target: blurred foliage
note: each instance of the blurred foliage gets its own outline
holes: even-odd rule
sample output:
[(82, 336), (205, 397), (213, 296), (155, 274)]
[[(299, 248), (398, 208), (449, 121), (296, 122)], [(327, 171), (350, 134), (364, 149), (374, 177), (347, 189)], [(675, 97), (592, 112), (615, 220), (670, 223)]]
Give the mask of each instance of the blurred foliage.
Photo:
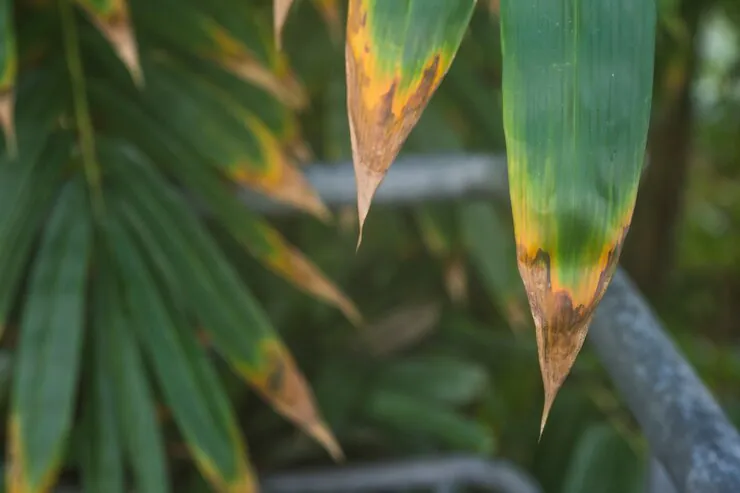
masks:
[[(54, 444), (62, 482), (86, 485), (88, 491), (112, 491), (129, 479), (143, 492), (173, 491), (206, 492), (223, 481), (247, 480), (252, 467), (261, 473), (332, 462), (320, 446), (261, 402), (260, 393), (285, 415), (312, 429), (266, 389), (265, 370), (242, 363), (252, 355), (242, 338), (286, 342), (262, 346), (290, 366), (293, 357), (313, 389), (318, 408), (350, 461), (461, 451), (509, 458), (533, 474), (547, 492), (575, 493), (592, 491), (607, 483), (616, 491), (640, 491), (648, 451), (638, 428), (587, 345), (550, 416), (551, 425), (537, 444), (542, 392), (531, 318), (516, 267), (510, 212), (494, 203), (466, 201), (391, 209), (378, 205), (366, 226), (362, 249), (356, 254), (356, 209), (337, 211), (331, 224), (303, 215), (265, 221), (231, 197), (236, 183), (248, 185), (326, 219), (311, 190), (293, 173), (308, 156), (325, 162), (351, 158), (346, 106), (343, 40), (327, 20), (326, 3), (344, 8), (344, 3), (295, 1), (282, 33), (286, 58), (274, 51), (270, 0), (243, 1), (238, 17), (223, 6), (232, 2), (189, 0), (182, 10), (146, 0), (130, 0), (145, 84), (140, 90), (89, 17), (74, 11), (97, 159), (104, 206), (116, 219), (88, 230), (82, 220), (95, 210), (68, 217), (86, 196), (95, 168), (73, 145), (68, 128), (80, 130), (79, 83), (68, 74), (69, 25), (61, 24), (56, 2), (19, 0), (17, 16), (34, 15), (34, 22), (16, 23), (21, 69), (17, 84), (15, 130), (20, 158), (3, 157), (2, 171), (20, 182), (0, 181), (0, 210), (24, 211), (0, 218), (0, 309), (6, 331), (0, 356), (0, 405), (6, 418), (17, 405), (58, 414)], [(733, 0), (664, 0), (662, 6), (656, 80), (656, 115), (670, 102), (672, 64), (683, 44), (665, 41), (680, 39), (694, 10), (680, 8), (685, 2), (702, 2), (700, 36), (684, 41), (702, 55), (692, 88), (715, 87), (696, 102), (688, 185), (676, 243), (680, 252), (657, 308), (685, 352), (734, 418), (740, 422), (740, 356), (736, 342), (740, 324), (734, 304), (740, 296), (740, 60), (737, 54), (740, 11)], [(502, 152), (499, 32), (487, 2), (479, 2), (454, 64), (400, 153)], [(36, 291), (46, 300), (75, 297), (76, 316), (88, 320), (76, 351), (60, 323), (30, 318)], [(57, 366), (78, 357), (80, 394), (41, 386), (24, 395), (19, 380), (66, 373), (60, 384), (75, 376)], [(700, 50), (705, 33), (725, 28), (736, 53), (718, 61)], [(63, 262), (65, 250), (92, 250), (84, 291), (79, 287), (81, 266)], [(288, 196), (271, 171), (290, 178), (302, 193)], [(66, 275), (72, 282), (45, 284), (40, 269)], [(210, 214), (206, 220), (186, 206), (194, 196)], [(40, 145), (39, 131), (53, 129), (48, 145)], [(55, 162), (58, 174), (33, 164)], [(249, 445), (248, 458), (237, 442), (241, 434)], [(32, 323), (40, 336), (23, 336)], [(66, 413), (58, 412), (57, 402), (68, 402)], [(30, 440), (48, 431), (30, 429)], [(230, 48), (247, 45), (249, 55)]]

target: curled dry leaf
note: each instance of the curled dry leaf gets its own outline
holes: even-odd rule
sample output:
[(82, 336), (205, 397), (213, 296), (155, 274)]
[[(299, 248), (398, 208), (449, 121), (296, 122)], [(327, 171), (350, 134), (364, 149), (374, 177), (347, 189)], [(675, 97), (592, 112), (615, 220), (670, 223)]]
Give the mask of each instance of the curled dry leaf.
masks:
[[(562, 0), (501, 0), (504, 112), (512, 208), (519, 270), (524, 282), (537, 331), (538, 352), (545, 392), (541, 432), (558, 391), (567, 376), (584, 341), (592, 316), (614, 273), (631, 220), (644, 158), (651, 104), (656, 13), (654, 3), (641, 0), (606, 0), (598, 2), (577, 2)], [(538, 12), (537, 22), (533, 22), (531, 12)]]
[(128, 5), (126, 0), (75, 0), (90, 16), (96, 26), (113, 46), (117, 54), (126, 66), (137, 86), (143, 86), (144, 82), (143, 73), (140, 64), (138, 46), (129, 13)]
[(14, 89), (17, 72), (17, 50), (13, 11), (13, 0), (0, 0), (0, 124), (5, 135), (6, 151), (11, 157), (17, 153), (14, 120)]
[(475, 0), (350, 0), (347, 27), (347, 42), (345, 51), (348, 115), (357, 187), (358, 216), (360, 225), (358, 247), (361, 241), (363, 228), (374, 194), (418, 119), (449, 68), (465, 32), (475, 4)]
[(255, 389), (259, 393), (280, 413), (306, 432), (325, 448), (336, 461), (343, 460), (344, 455), (337, 441), (319, 413), (314, 397), (310, 388), (287, 349), (277, 339), (267, 339), (262, 342), (259, 349), (259, 356), (260, 364), (257, 368), (242, 366), (241, 371), (245, 377)]

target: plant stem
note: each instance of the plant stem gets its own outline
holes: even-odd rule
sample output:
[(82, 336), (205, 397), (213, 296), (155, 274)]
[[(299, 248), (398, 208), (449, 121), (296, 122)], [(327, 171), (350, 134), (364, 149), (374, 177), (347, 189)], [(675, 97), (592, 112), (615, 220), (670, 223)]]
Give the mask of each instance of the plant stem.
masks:
[(103, 202), (101, 186), (101, 174), (95, 148), (94, 131), (90, 115), (86, 91), (85, 79), (80, 50), (80, 45), (77, 27), (71, 0), (59, 0), (61, 22), (64, 39), (65, 57), (69, 71), (75, 115), (83, 166), (89, 188), (94, 214), (99, 218), (103, 212)]

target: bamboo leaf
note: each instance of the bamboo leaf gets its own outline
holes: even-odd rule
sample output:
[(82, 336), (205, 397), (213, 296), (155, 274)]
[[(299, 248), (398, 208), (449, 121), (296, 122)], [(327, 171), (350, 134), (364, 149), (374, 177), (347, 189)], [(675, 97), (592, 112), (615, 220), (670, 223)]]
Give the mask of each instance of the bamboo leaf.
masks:
[(512, 226), (509, 219), (507, 224), (491, 203), (472, 203), (462, 206), (459, 212), (459, 219), (464, 239), (471, 261), (489, 295), (493, 298), (512, 329), (517, 332), (529, 327), (527, 298), (517, 272), (515, 244), (511, 237)]
[(538, 348), (545, 394), (542, 428), (546, 423), (548, 412), (583, 343), (593, 313), (613, 275), (631, 219), (644, 158), (651, 103), (656, 12), (654, 0), (607, 0), (586, 3), (579, 0), (502, 0), (501, 7), (504, 112), (511, 196), (519, 269), (527, 291), (537, 331)]
[(114, 48), (118, 56), (127, 68), (137, 86), (143, 86), (144, 79), (139, 60), (139, 49), (129, 11), (128, 0), (75, 0), (88, 14), (93, 22)]
[(6, 151), (10, 156), (15, 156), (17, 149), (14, 121), (14, 90), (17, 73), (17, 59), (16, 32), (15, 34), (13, 0), (0, 0), (0, 124), (5, 135)]
[(124, 286), (127, 303), (140, 340), (150, 359), (165, 397), (200, 470), (219, 493), (250, 493), (256, 491), (255, 477), (247, 461), (245, 447), (239, 435), (235, 419), (227, 401), (222, 387), (196, 341), (194, 332), (185, 332), (183, 323), (160, 294), (139, 250), (121, 224), (112, 221), (107, 224), (106, 233), (107, 244), (115, 258), (117, 272)]
[(268, 91), (284, 104), (295, 109), (303, 108), (308, 102), (306, 91), (294, 76), (286, 69), (284, 56), (273, 56), (266, 48), (264, 40), (253, 35), (259, 31), (259, 25), (252, 24), (255, 16), (254, 8), (246, 2), (236, 4), (219, 0), (204, 2), (197, 0), (188, 0), (186, 9), (182, 7), (183, 0), (160, 0), (155, 4), (148, 0), (131, 0), (135, 7), (136, 20), (142, 36), (161, 42), (215, 61), (239, 77)]
[(358, 212), (360, 225), (358, 248), (362, 237), (362, 230), (374, 194), (399, 151), (450, 66), (467, 27), (475, 5), (475, 0), (350, 0), (347, 27), (346, 61), (347, 103), (357, 187)]
[(642, 466), (644, 459), (640, 457), (630, 448), (625, 440), (610, 426), (603, 424), (597, 424), (587, 428), (578, 440), (575, 451), (571, 456), (571, 462), (568, 468), (562, 491), (570, 493), (589, 493), (595, 491), (606, 493), (637, 493), (645, 490), (644, 472)]
[(106, 363), (105, 369), (113, 399), (115, 403), (118, 431), (123, 443), (128, 463), (132, 465), (133, 475), (139, 491), (155, 493), (168, 493), (171, 489), (165, 462), (165, 453), (162, 435), (157, 422), (155, 404), (147, 381), (139, 348), (130, 329), (134, 323), (125, 313), (123, 296), (111, 275), (113, 262), (104, 256), (99, 256), (99, 274), (95, 280), (96, 288), (93, 298), (93, 329), (96, 339), (95, 351), (99, 353)]
[(84, 185), (78, 178), (65, 186), (44, 235), (38, 259), (33, 270), (27, 301), (24, 310), (13, 388), (9, 427), (10, 439), (10, 465), (6, 478), (9, 493), (35, 493), (48, 491), (54, 482), (60, 466), (65, 443), (72, 423), (83, 331), (86, 278), (91, 244), (91, 225)]
[(83, 428), (84, 443), (82, 461), (82, 480), (85, 492), (90, 493), (104, 492), (109, 493), (124, 493), (123, 457), (120, 431), (118, 427), (118, 414), (120, 410), (116, 405), (114, 392), (111, 386), (112, 377), (107, 359), (109, 355), (105, 344), (103, 332), (111, 328), (97, 325), (91, 336), (93, 340), (91, 355), (92, 363), (89, 367), (87, 394), (83, 409)]
[(0, 278), (4, 280), (0, 285), (0, 336), (2, 336), (12, 304), (17, 295), (27, 261), (32, 252), (33, 242), (42, 226), (59, 183), (61, 168), (69, 156), (71, 142), (68, 136), (57, 135), (49, 145), (43, 148), (43, 139), (39, 139), (41, 148), (36, 150), (38, 155), (20, 155), (17, 160), (0, 164), (0, 210), (5, 211), (0, 218)]
[(167, 166), (190, 189), (199, 196), (218, 220), (243, 247), (272, 270), (308, 293), (339, 308), (352, 323), (359, 325), (362, 321), (361, 315), (353, 302), (298, 250), (287, 242), (277, 231), (242, 204), (235, 195), (235, 191), (220, 181), (216, 175), (201, 164), (190, 149), (141, 112), (137, 106), (123, 95), (110, 92), (109, 88), (93, 83), (91, 87), (91, 99), (107, 106), (118, 116), (111, 124), (162, 166)]
[[(150, 76), (147, 101), (164, 122), (174, 123), (181, 137), (193, 143), (204, 156), (209, 156), (213, 163), (235, 182), (253, 187), (265, 194), (306, 211), (326, 222), (331, 215), (305, 177), (287, 157), (279, 141), (255, 115), (238, 105), (222, 91), (213, 91), (201, 82), (188, 77), (187, 72), (177, 69), (172, 63), (160, 64), (149, 70)], [(209, 125), (194, 125), (193, 118), (199, 121), (208, 121)]]
[(149, 255), (157, 259), (156, 265), (164, 277), (170, 280), (171, 289), (185, 293), (190, 304), (213, 339), (215, 345), (232, 367), (256, 389), (278, 411), (309, 433), (335, 457), (341, 457), (341, 450), (317, 410), (310, 387), (298, 369), (292, 357), (270, 325), (266, 316), (207, 233), (189, 212), (185, 203), (156, 174), (150, 165), (144, 165), (144, 158), (130, 152), (116, 159), (113, 153), (107, 154), (111, 166), (116, 165), (117, 179), (128, 187), (125, 199), (121, 200), (124, 214), (129, 223), (145, 243)]

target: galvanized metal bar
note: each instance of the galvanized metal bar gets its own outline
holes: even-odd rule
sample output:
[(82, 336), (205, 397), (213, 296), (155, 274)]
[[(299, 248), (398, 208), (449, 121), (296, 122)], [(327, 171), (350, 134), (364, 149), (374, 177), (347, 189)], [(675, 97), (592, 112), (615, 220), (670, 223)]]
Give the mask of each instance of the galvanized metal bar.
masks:
[(676, 489), (660, 461), (653, 457), (650, 457), (646, 478), (645, 493), (677, 493)]
[(408, 460), (352, 466), (300, 473), (284, 473), (263, 479), (260, 486), (268, 493), (351, 493), (388, 492), (412, 489), (428, 489), (432, 491), (440, 486), (471, 487), (482, 488), (495, 493), (542, 493), (540, 487), (525, 473), (515, 465), (503, 460), (492, 461), (473, 456), (456, 456)]
[[(740, 493), (740, 437), (710, 393), (668, 337), (646, 302), (621, 269), (616, 275), (597, 312), (588, 338), (614, 382), (638, 421), (657, 458), (665, 467), (673, 483), (681, 493)], [(421, 200), (463, 198), (484, 195), (503, 202), (508, 200), (505, 159), (501, 156), (475, 156), (400, 157), (395, 163), (378, 191), (376, 204), (405, 204)], [(312, 165), (307, 168), (307, 176), (327, 205), (353, 204), (355, 186), (351, 163), (336, 165)], [(259, 207), (253, 195), (245, 192), (244, 199)], [(284, 209), (273, 204), (266, 211)]]
[(654, 454), (664, 466), (677, 490), (684, 493), (727, 493), (740, 492), (740, 437), (708, 390), (663, 330), (656, 316), (625, 274), (619, 270), (615, 276), (595, 316), (589, 339), (604, 366), (640, 424)]

